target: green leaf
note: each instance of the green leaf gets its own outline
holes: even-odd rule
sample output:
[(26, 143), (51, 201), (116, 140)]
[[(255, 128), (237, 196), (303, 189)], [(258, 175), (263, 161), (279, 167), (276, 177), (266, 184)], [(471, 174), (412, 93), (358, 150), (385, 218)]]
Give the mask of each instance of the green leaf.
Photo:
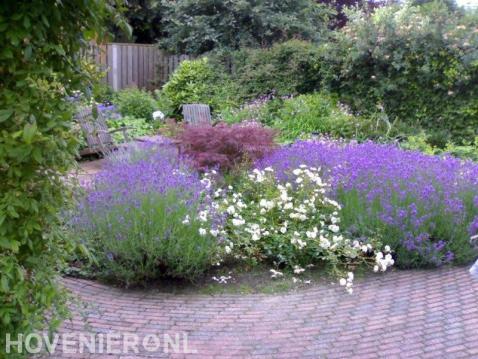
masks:
[(36, 123), (30, 124), (31, 123), (27, 124), (26, 124), (23, 131), (23, 140), (28, 144), (30, 144), (33, 138), (37, 131), (37, 127)]
[(8, 109), (4, 110), (0, 110), (0, 122), (3, 122), (10, 118), (14, 112), (14, 110), (12, 109)]
[(9, 240), (5, 238), (1, 238), (0, 241), (0, 247), (14, 251), (18, 251), (19, 247), (19, 242), (14, 240)]
[(0, 280), (0, 286), (2, 291), (4, 292), (8, 292), (9, 290), (9, 285), (7, 277), (3, 275)]

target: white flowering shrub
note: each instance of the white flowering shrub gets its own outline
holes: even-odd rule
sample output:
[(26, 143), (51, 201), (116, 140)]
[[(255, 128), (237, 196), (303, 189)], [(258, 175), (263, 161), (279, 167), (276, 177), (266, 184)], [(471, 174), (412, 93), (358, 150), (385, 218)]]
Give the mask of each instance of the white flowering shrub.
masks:
[[(340, 228), (340, 216), (341, 206), (335, 201), (327, 197), (328, 184), (323, 182), (320, 176), (320, 169), (302, 165), (290, 173), (291, 182), (282, 183), (276, 176), (272, 167), (261, 170), (255, 169), (242, 180), (235, 191), (230, 186), (228, 191), (217, 191), (217, 196), (224, 195), (220, 205), (227, 214), (226, 227), (228, 241), (225, 242), (225, 254), (236, 258), (272, 262), (277, 269), (286, 267), (292, 269), (295, 275), (299, 275), (315, 264), (325, 262), (330, 268), (332, 274), (340, 278), (340, 283), (352, 294), (353, 273), (352, 269), (363, 263), (369, 264), (376, 271), (384, 271), (394, 263), (390, 250), (387, 245), (383, 252), (377, 250), (382, 244), (375, 238), (368, 238), (367, 243), (347, 238)], [(271, 277), (276, 278), (283, 276), (279, 270), (271, 269)]]

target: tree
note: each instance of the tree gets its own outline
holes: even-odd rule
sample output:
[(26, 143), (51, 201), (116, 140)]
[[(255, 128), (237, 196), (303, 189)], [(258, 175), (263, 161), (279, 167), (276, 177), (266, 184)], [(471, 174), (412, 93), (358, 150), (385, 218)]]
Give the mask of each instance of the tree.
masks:
[(344, 11), (348, 8), (357, 8), (361, 9), (366, 12), (370, 12), (379, 7), (385, 5), (386, 2), (391, 3), (397, 0), (318, 0), (319, 3), (325, 4), (329, 6), (335, 10), (335, 15), (331, 17), (331, 20), (329, 24), (331, 28), (340, 28), (344, 26), (347, 22), (347, 17)]
[(56, 269), (61, 265), (70, 244), (61, 234), (59, 212), (68, 200), (70, 192), (66, 183), (66, 176), (73, 163), (77, 142), (70, 131), (71, 119), (71, 108), (64, 98), (73, 91), (84, 88), (89, 79), (81, 64), (80, 50), (92, 39), (102, 36), (106, 19), (121, 21), (120, 14), (114, 10), (118, 4), (95, 0), (35, 0), (27, 1), (3, 0), (0, 9), (0, 120), (0, 345), (3, 350), (7, 332), (15, 339), (17, 333), (27, 333), (43, 326), (46, 322), (45, 313), (49, 313), (49, 323), (54, 326), (64, 305), (64, 298), (56, 283)]
[[(162, 12), (161, 5), (161, 0), (128, 0), (124, 7), (124, 17), (132, 28), (132, 40), (136, 43), (142, 43), (151, 44), (157, 42), (162, 35), (161, 28), (161, 16)], [(132, 41), (130, 37), (125, 36), (125, 32), (120, 28), (113, 26), (112, 30), (114, 34), (114, 40), (120, 42), (127, 42)]]
[(323, 5), (318, 4), (312, 0), (179, 0), (177, 1), (164, 1), (163, 28), (166, 37), (159, 41), (160, 47), (175, 53), (184, 53), (196, 55), (218, 48), (224, 48), (233, 50), (243, 47), (268, 47), (276, 42), (294, 38), (313, 40), (319, 40), (326, 27), (329, 10)]

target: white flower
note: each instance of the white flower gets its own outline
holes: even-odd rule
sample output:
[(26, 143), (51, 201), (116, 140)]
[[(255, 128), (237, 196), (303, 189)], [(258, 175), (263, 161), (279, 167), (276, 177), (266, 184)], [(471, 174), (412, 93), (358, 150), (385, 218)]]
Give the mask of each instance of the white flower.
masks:
[(200, 211), (198, 217), (201, 222), (206, 222), (207, 220), (207, 211)]
[(275, 270), (274, 269), (270, 269), (271, 277), (271, 278), (275, 278), (282, 277), (283, 275), (283, 273)]
[(292, 172), (295, 176), (299, 176), (302, 172), (302, 170), (298, 168), (296, 170), (295, 168)]
[(206, 229), (202, 228), (199, 228), (199, 233), (201, 236), (205, 236), (207, 233)]
[(333, 224), (328, 226), (329, 230), (330, 230), (334, 233), (338, 233), (340, 229), (339, 226)]
[(256, 233), (255, 232), (252, 236), (252, 240), (254, 241), (258, 241), (261, 237), (260, 234)]
[(227, 212), (228, 214), (232, 215), (236, 212), (234, 206), (230, 205), (232, 206), (230, 206), (227, 208)]
[(349, 294), (353, 294), (353, 288), (346, 288), (346, 289), (348, 293)]
[(317, 231), (315, 230), (313, 231), (307, 231), (306, 234), (307, 238), (311, 239), (315, 239), (317, 236)]
[(287, 228), (288, 227), (284, 226), (280, 228), (280, 232), (283, 234), (285, 234), (287, 232)]
[(377, 265), (376, 265), (373, 267), (373, 271), (376, 272), (380, 271), (379, 270), (379, 266)]
[(219, 231), (215, 229), (211, 229), (210, 232), (210, 233), (213, 237), (217, 237), (217, 236), (219, 233)]
[(225, 250), (226, 254), (230, 254), (231, 252), (231, 248), (229, 246), (225, 246)]
[(354, 280), (354, 273), (352, 272), (348, 272), (347, 277), (348, 275), (347, 280), (351, 282), (352, 281)]
[(182, 222), (182, 224), (188, 224), (190, 223), (190, 219), (189, 215), (186, 215), (186, 216)]
[(236, 226), (240, 226), (244, 224), (245, 224), (245, 220), (241, 218), (234, 218), (232, 221), (233, 225)]
[(300, 177), (299, 177), (294, 181), (298, 184), (299, 184), (303, 182), (303, 179)]
[(368, 247), (366, 245), (362, 245), (361, 248), (362, 252), (366, 253), (368, 251)]
[(305, 270), (306, 269), (299, 267), (301, 266), (295, 265), (294, 268), (294, 273), (296, 274), (300, 274), (304, 272)]
[(320, 241), (319, 243), (322, 248), (327, 249), (331, 246), (331, 245), (330, 241), (326, 238), (322, 236), (320, 236)]
[(388, 245), (387, 244), (384, 248), (384, 251), (387, 253), (389, 253), (391, 250), (390, 246)]
[(345, 278), (341, 278), (339, 281), (339, 283), (341, 286), (345, 286), (347, 283), (347, 282)]

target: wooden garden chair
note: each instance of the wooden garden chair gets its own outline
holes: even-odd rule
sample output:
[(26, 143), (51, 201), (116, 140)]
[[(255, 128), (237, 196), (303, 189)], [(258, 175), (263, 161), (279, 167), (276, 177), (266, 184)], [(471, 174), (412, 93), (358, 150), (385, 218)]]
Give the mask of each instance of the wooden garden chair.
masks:
[(105, 118), (99, 112), (97, 118), (94, 118), (91, 107), (82, 107), (77, 113), (75, 117), (79, 124), (85, 136), (87, 143), (87, 147), (80, 151), (80, 155), (82, 156), (94, 154), (101, 154), (104, 156), (116, 149), (118, 146), (115, 144), (111, 135), (117, 132), (122, 132), (126, 142), (130, 141), (130, 138), (127, 133), (128, 127), (123, 127), (112, 130), (108, 129)]
[(189, 124), (207, 123), (211, 123), (212, 121), (211, 117), (211, 113), (209, 105), (203, 104), (183, 104), (182, 107), (184, 121)]

